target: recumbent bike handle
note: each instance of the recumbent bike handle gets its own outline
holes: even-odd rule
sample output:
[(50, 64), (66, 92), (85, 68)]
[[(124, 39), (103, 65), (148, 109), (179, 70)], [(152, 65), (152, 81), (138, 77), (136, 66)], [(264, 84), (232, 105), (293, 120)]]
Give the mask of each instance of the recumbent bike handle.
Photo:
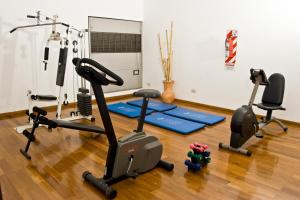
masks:
[[(115, 85), (122, 86), (124, 83), (123, 79), (117, 75), (113, 72), (103, 66), (97, 62), (91, 59), (87, 58), (81, 58), (83, 59), (77, 58), (73, 58), (72, 62), (73, 62), (74, 65), (76, 65), (76, 71), (77, 71), (79, 75), (83, 76), (85, 78), (89, 78), (84, 76), (86, 75), (84, 74), (91, 72), (95, 78), (99, 79), (103, 85), (113, 84)], [(105, 74), (100, 73), (92, 68), (88, 66), (82, 65), (84, 64), (88, 64), (98, 69), (99, 71), (104, 73)], [(106, 75), (112, 78), (113, 80), (108, 79), (105, 75)]]

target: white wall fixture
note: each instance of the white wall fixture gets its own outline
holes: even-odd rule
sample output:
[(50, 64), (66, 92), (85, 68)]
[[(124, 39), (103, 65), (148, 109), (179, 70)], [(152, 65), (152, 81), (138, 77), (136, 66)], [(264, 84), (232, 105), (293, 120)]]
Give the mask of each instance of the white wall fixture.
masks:
[[(250, 96), (253, 85), (249, 79), (250, 75), (250, 68), (263, 68), (268, 77), (274, 72), (282, 73), (286, 79), (286, 87), (283, 105), (288, 110), (275, 112), (274, 116), (285, 119), (300, 122), (300, 95), (299, 91), (300, 81), (299, 77), (300, 71), (300, 28), (299, 24), (300, 14), (299, 10), (300, 2), (293, 0), (280, 1), (276, 0), (260, 0), (242, 1), (238, 0), (216, 1), (195, 0), (183, 1), (163, 0), (145, 0), (144, 5), (143, 42), (144, 86), (163, 90), (161, 82), (162, 76), (160, 66), (160, 54), (156, 44), (157, 40), (156, 34), (167, 24), (173, 20), (175, 25), (173, 42), (174, 56), (173, 78), (177, 81), (174, 87), (177, 98), (231, 109), (235, 109), (247, 103)], [(231, 27), (238, 30), (238, 48), (237, 61), (234, 68), (228, 68), (224, 66), (224, 41), (227, 29)], [(260, 87), (255, 103), (260, 101), (264, 87)], [(255, 110), (255, 113), (264, 114), (262, 110)]]
[[(48, 68), (45, 72), (43, 63), (44, 53), (44, 48), (48, 38), (52, 27), (45, 27), (40, 29), (22, 30), (13, 35), (9, 34), (9, 30), (18, 25), (34, 23), (30, 19), (26, 19), (26, 15), (33, 14), (37, 9), (47, 14), (56, 14), (67, 23), (76, 27), (83, 29), (88, 27), (88, 16), (97, 16), (118, 18), (141, 21), (143, 18), (143, 1), (137, 0), (123, 1), (125, 0), (102, 0), (76, 1), (67, 0), (63, 1), (55, 0), (48, 0), (42, 1), (32, 0), (22, 1), (12, 0), (6, 2), (0, 9), (0, 92), (1, 96), (0, 101), (0, 113), (10, 112), (14, 111), (27, 109), (28, 106), (26, 94), (28, 89), (32, 87), (34, 94), (37, 90), (42, 94), (51, 94), (58, 95), (58, 89), (55, 83), (59, 50), (52, 52), (49, 56)], [(65, 84), (66, 90), (72, 91), (73, 63), (68, 58)], [(73, 94), (70, 92), (69, 99), (73, 101)], [(72, 58), (72, 51), (69, 51), (69, 58)], [(34, 77), (38, 78), (34, 82)]]

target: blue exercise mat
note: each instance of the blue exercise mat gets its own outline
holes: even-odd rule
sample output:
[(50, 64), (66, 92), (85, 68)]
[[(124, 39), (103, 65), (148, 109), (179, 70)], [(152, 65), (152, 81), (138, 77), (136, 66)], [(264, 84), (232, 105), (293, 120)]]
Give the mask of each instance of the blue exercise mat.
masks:
[(177, 132), (183, 134), (187, 134), (195, 131), (205, 127), (205, 124), (199, 123), (194, 122), (182, 119), (161, 113), (153, 113), (153, 114), (146, 116), (145, 121), (147, 123), (157, 126)]
[[(163, 103), (164, 102), (154, 101), (150, 100), (148, 104), (148, 107), (146, 108), (150, 109), (160, 112), (161, 112), (173, 109), (177, 107), (176, 105)], [(135, 100), (127, 102), (127, 104), (135, 106), (141, 107), (143, 102), (143, 99), (138, 99), (140, 100)]]
[(216, 115), (199, 112), (183, 108), (178, 107), (174, 109), (164, 112), (165, 114), (176, 117), (192, 121), (202, 123), (209, 125), (213, 125), (224, 120), (225, 118), (226, 117)]
[[(117, 103), (108, 105), (108, 110), (115, 113), (126, 116), (130, 118), (135, 118), (140, 116), (141, 108), (139, 107), (129, 105), (125, 103), (119, 102), (121, 103)], [(153, 112), (153, 110), (150, 110), (148, 108), (146, 114), (149, 114)]]

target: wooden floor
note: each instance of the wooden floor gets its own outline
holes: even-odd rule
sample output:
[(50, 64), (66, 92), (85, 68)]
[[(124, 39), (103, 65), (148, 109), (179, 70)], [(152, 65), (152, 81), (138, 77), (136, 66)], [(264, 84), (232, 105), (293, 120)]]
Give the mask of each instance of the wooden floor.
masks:
[[(273, 124), (269, 125), (265, 130), (266, 135), (264, 139), (252, 138), (247, 145), (253, 152), (253, 156), (249, 158), (238, 154), (218, 150), (218, 143), (222, 141), (228, 144), (230, 135), (230, 123), (231, 117), (229, 113), (223, 113), (197, 107), (191, 107), (187, 104), (180, 103), (182, 106), (226, 116), (226, 121), (216, 125), (185, 136), (146, 124), (145, 130), (160, 139), (164, 146), (164, 159), (175, 163), (175, 168), (173, 172), (167, 172), (162, 169), (155, 169), (140, 176), (136, 180), (128, 179), (113, 186), (118, 192), (117, 199), (174, 199), (178, 200), (201, 199), (279, 199), (300, 199), (300, 128), (291, 125), (287, 134), (283, 133), (280, 128)], [(0, 120), (0, 181), (4, 200), (15, 200), (24, 199), (33, 200), (62, 199), (67, 200), (84, 199), (88, 200), (105, 198), (101, 193), (89, 185), (83, 182), (81, 175), (83, 171), (88, 170), (99, 176), (103, 175), (103, 171), (107, 152), (107, 141), (105, 136), (94, 138), (90, 133), (64, 129), (57, 129), (50, 132), (43, 128), (38, 129), (37, 134), (38, 141), (31, 148), (32, 161), (28, 161), (19, 153), (19, 149), (24, 146), (26, 141), (24, 137), (14, 131), (13, 127), (23, 124), (26, 120), (25, 116), (17, 118)], [(189, 150), (188, 145), (194, 142), (199, 142), (209, 145), (213, 161), (204, 169), (196, 173), (188, 172), (183, 163)], [(136, 127), (136, 121), (116, 114), (111, 114), (114, 127), (118, 137), (125, 135)], [(98, 111), (94, 110), (97, 125), (101, 125)], [(48, 115), (54, 117), (53, 113)]]

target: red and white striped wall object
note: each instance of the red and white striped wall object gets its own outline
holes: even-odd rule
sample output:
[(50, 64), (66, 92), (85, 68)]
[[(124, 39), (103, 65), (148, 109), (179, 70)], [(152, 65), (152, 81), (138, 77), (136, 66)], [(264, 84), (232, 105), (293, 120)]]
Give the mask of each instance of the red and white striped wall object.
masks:
[(228, 30), (227, 32), (225, 44), (225, 65), (228, 66), (234, 66), (236, 62), (236, 58), (237, 42), (237, 38), (238, 34), (237, 30)]

